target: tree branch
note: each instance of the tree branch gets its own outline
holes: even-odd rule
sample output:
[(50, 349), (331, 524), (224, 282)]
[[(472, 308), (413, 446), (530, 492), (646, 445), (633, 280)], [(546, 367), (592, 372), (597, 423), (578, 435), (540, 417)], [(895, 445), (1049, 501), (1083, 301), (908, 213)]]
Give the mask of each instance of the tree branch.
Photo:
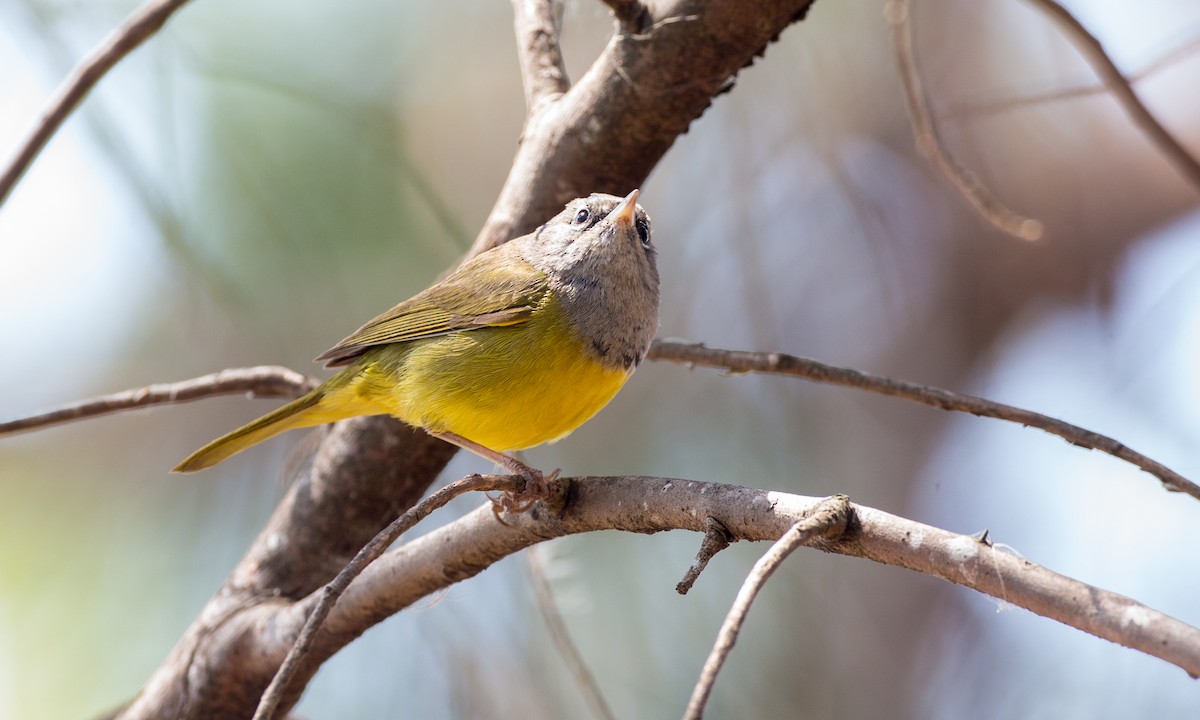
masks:
[(560, 0), (513, 0), (514, 20), (518, 55), (526, 101), (527, 115), (533, 115), (546, 103), (554, 101), (570, 88), (559, 40), (563, 8)]
[(951, 156), (943, 144), (923, 90), (919, 71), (912, 47), (911, 8), (908, 0), (887, 0), (885, 15), (891, 27), (891, 38), (893, 51), (912, 125), (917, 147), (935, 169), (942, 174), (983, 220), (994, 227), (1019, 239), (1030, 241), (1041, 239), (1044, 228), (1039, 221), (1016, 214), (996, 199), (978, 179)]
[(0, 178), (0, 206), (6, 201), (14, 187), (60, 126), (103, 76), (122, 59), (159, 30), (175, 12), (185, 4), (188, 0), (150, 0), (132, 14), (75, 67), (61, 85), (43, 113), (28, 135), (21, 143)]
[(70, 404), (36, 415), (0, 422), (0, 436), (130, 410), (165, 404), (187, 402), (214, 396), (245, 393), (261, 397), (296, 397), (314, 388), (318, 381), (295, 371), (279, 366), (259, 366), (246, 368), (233, 368), (179, 382), (157, 384), (102, 396)]
[(735, 373), (765, 373), (800, 377), (817, 382), (857, 388), (909, 400), (933, 407), (1003, 420), (1042, 430), (1077, 446), (1106, 453), (1131, 464), (1159, 479), (1167, 491), (1180, 492), (1200, 500), (1200, 486), (1155, 460), (1133, 450), (1116, 439), (1042, 414), (973, 396), (851, 369), (828, 365), (815, 360), (786, 354), (738, 351), (709, 348), (701, 344), (657, 339), (648, 352), (647, 359), (719, 368)]
[[(383, 555), (352, 584), (326, 620), (326, 633), (345, 642), (421, 598), (474, 575), (514, 552), (554, 537), (610, 529), (646, 534), (679, 528), (704, 533), (706, 517), (717, 517), (737, 540), (778, 540), (794, 525), (828, 506), (823, 499), (736, 486), (666, 478), (624, 476), (571, 479), (570, 502), (561, 517), (535, 511), (498, 520), (488, 505)], [(818, 549), (912, 570), (967, 587), (1100, 637), (1172, 663), (1193, 675), (1200, 675), (1200, 630), (1135, 601), (1067, 577), (1000, 550), (988, 542), (929, 526), (853, 503), (845, 532), (836, 538), (824, 537), (812, 544)]]
[[(472, 248), (472, 255), (533, 230), (552, 216), (570, 199), (599, 191), (623, 195), (641, 184), (676, 139), (706, 110), (715, 97), (730, 90), (739, 71), (750, 64), (789, 25), (803, 18), (812, 0), (766, 0), (756, 4), (753, 13), (737, 0), (672, 0), (655, 4), (645, 12), (641, 34), (617, 33), (582, 78), (556, 100), (541, 103), (537, 111), (528, 116), (510, 174)], [(686, 17), (688, 22), (668, 22)]]
[(243, 720), (252, 715), (263, 692), (307, 618), (309, 607), (297, 602), (316, 592), (342, 569), (372, 536), (417, 502), (430, 482), (444, 467), (457, 449), (386, 416), (355, 418), (328, 426), (315, 456), (306, 463), (250, 549), (136, 697), (120, 713), (120, 718), (189, 718), (208, 720)]
[(1068, 37), (1091, 66), (1108, 90), (1121, 105), (1133, 122), (1196, 189), (1200, 192), (1200, 163), (1161, 123), (1146, 107), (1134, 90), (1131, 84), (1109, 56), (1098, 39), (1066, 8), (1055, 0), (1029, 0), (1054, 20), (1065, 30)]

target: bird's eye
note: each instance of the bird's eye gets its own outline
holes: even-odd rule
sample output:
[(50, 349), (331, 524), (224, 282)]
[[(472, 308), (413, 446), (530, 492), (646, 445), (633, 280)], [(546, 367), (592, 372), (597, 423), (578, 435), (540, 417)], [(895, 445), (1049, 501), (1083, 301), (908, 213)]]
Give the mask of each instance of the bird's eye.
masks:
[(636, 230), (643, 245), (648, 247), (650, 244), (650, 230), (648, 222), (644, 219), (638, 219), (636, 222)]
[(574, 224), (582, 224), (586, 222), (590, 216), (590, 211), (586, 208), (582, 208), (584, 209), (579, 210), (574, 219)]

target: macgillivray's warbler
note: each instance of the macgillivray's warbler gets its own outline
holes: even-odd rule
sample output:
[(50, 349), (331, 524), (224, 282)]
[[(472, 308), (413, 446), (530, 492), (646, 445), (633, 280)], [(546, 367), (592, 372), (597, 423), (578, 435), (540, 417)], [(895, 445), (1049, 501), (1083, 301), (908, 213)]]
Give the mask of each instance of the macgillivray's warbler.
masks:
[(602, 193), (571, 201), (559, 214), (533, 232), (475, 256), (444, 279), (374, 319), (315, 360), (342, 370), (306, 395), (202, 447), (174, 468), (175, 472), (197, 472), (287, 430), (328, 423), (354, 416), (387, 414), (491, 461), (537, 485), (543, 475), (505, 453), (559, 440), (585, 422), (609, 402), (644, 357), (658, 327), (659, 280), (649, 218), (637, 203), (638, 189), (623, 199)]

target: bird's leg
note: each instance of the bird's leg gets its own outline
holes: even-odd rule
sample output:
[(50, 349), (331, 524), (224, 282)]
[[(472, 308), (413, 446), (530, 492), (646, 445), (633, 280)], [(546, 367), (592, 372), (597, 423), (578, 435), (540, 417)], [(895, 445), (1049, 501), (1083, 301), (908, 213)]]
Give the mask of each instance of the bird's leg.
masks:
[(548, 498), (552, 495), (551, 485), (560, 472), (557, 468), (547, 476), (540, 471), (510, 456), (487, 447), (451, 432), (429, 432), (434, 436), (495, 463), (512, 474), (522, 477), (526, 483), (522, 491), (515, 493), (507, 492), (497, 501), (493, 501), (499, 509), (509, 512), (521, 513), (527, 511), (536, 501)]

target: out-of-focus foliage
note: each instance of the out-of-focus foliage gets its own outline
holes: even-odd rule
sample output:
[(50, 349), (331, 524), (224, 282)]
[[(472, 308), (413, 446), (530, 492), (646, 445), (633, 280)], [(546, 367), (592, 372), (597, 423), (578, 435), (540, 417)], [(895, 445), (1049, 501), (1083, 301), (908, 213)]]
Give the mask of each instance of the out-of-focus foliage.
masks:
[[(1001, 101), (1094, 85), (1094, 76), (1060, 33), (1025, 2), (928, 0), (915, 4), (918, 58), (948, 146), (1009, 205), (1046, 223), (1046, 239), (1027, 245), (985, 229), (915, 152), (878, 4), (821, 1), (679, 140), (642, 190), (655, 225), (664, 285), (662, 333), (728, 347), (786, 351), (1019, 403), (1116, 436), (1193, 478), (1199, 477), (1200, 198), (1101, 92), (995, 107)], [(0, 416), (15, 416), (85, 396), (242, 365), (277, 363), (316, 373), (308, 360), (375, 313), (419, 290), (455, 261), (482, 222), (509, 168), (524, 112), (507, 4), (494, 2), (329, 4), (197, 0), (110, 76), (54, 141), (0, 215)], [(1026, 430), (803, 382), (646, 365), (610, 407), (565, 442), (529, 453), (532, 463), (569, 472), (662, 474), (816, 494), (847, 492), (857, 501), (966, 533), (983, 530), (1027, 557), (1196, 623), (1195, 502), (1165, 493), (1133, 468)], [(103, 419), (0, 441), (0, 718), (89, 717), (132, 696), (248, 545), (283, 490), (276, 480), (303, 434), (286, 436), (197, 477), (168, 476), (167, 469), (193, 448), (269, 407), (265, 401), (230, 398)], [(1176, 669), (932, 579), (851, 560), (802, 551), (779, 573), (757, 604), (713, 700), (712, 717), (896, 717), (1178, 717), (1200, 703), (1200, 689)], [(324, 667), (299, 708), (309, 717), (573, 717), (585, 712), (538, 619), (521, 562), (515, 558), (372, 631)], [(718, 557), (686, 598), (672, 591), (695, 551), (696, 536), (631, 537), (613, 533), (558, 541), (543, 549), (568, 622), (618, 717), (676, 716), (741, 578), (763, 547), (737, 546)], [(0, 147), (11, 148), (71, 62), (120, 20), (132, 4), (19, 0), (0, 9)], [(1191, 1), (1071, 4), (1130, 74), (1200, 35), (1200, 12)], [(1139, 81), (1138, 91), (1185, 143), (1200, 153), (1200, 54), (1190, 54)], [(563, 40), (572, 77), (580, 76), (611, 28), (602, 3), (569, 3)], [(448, 475), (482, 468), (474, 458), (457, 457)]]

